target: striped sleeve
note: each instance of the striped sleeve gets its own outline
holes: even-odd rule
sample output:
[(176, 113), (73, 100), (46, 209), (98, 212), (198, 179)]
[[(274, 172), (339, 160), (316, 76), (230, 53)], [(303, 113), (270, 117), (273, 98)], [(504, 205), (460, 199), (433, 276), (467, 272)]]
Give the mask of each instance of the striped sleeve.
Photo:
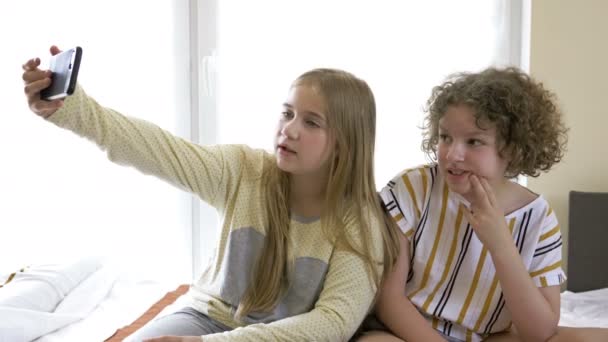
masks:
[(419, 221), (427, 196), (430, 191), (431, 184), (433, 179), (432, 172), (433, 168), (425, 167), (420, 167), (404, 171), (394, 178), (381, 190), (380, 195), (385, 206), (394, 220), (408, 239), (412, 236), (415, 227)]
[(532, 260), (530, 268), (530, 275), (537, 287), (544, 287), (558, 285), (562, 284), (566, 278), (565, 274), (562, 268), (562, 238), (559, 223), (555, 214), (549, 206), (545, 212), (541, 225), (541, 230), (534, 254)]

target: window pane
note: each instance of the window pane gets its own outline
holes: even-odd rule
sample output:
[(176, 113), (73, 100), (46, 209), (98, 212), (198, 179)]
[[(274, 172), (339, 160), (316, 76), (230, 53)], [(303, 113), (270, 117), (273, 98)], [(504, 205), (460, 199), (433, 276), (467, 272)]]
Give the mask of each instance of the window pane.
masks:
[(29, 57), (38, 56), (48, 65), (48, 46), (55, 44), (65, 49), (78, 45), (84, 49), (78, 83), (101, 103), (127, 114), (151, 121), (170, 131), (183, 135), (188, 132), (188, 99), (184, 100), (182, 94), (188, 94), (186, 68), (188, 55), (187, 46), (179, 43), (187, 34), (187, 25), (176, 10), (178, 2), (121, 1), (113, 0), (100, 2), (57, 0), (53, 1), (13, 1), (0, 5), (0, 32), (4, 32), (0, 67), (4, 80), (0, 83), (4, 109), (0, 119), (0, 152), (3, 157), (2, 174), (0, 178), (0, 227), (3, 247), (0, 251), (0, 267), (9, 262), (20, 265), (82, 255), (99, 254), (113, 257), (134, 266), (133, 271), (148, 268), (160, 277), (190, 277), (189, 260), (190, 196), (152, 177), (145, 177), (132, 169), (114, 165), (92, 144), (37, 117), (28, 110), (23, 94), (20, 67)]

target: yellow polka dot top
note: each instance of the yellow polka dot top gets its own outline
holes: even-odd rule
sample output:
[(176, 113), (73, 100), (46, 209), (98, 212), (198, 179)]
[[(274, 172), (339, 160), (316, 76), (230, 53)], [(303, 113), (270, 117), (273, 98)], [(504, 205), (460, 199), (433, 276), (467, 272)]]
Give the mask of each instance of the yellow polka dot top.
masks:
[[(364, 261), (353, 253), (338, 249), (325, 238), (319, 218), (292, 217), (290, 229), (291, 251), (293, 266), (289, 281), (290, 286), (272, 311), (251, 313), (238, 322), (233, 317), (233, 313), (248, 286), (259, 255), (264, 245), (267, 221), (261, 177), (267, 163), (274, 163), (274, 157), (267, 152), (240, 145), (201, 146), (178, 137), (146, 121), (127, 117), (113, 110), (101, 106), (78, 86), (75, 93), (67, 98), (62, 108), (50, 116), (48, 120), (97, 144), (113, 162), (134, 167), (144, 173), (153, 175), (199, 197), (217, 210), (220, 218), (219, 242), (212, 260), (198, 280), (191, 286), (189, 297), (192, 307), (233, 330), (205, 336), (203, 341), (346, 341), (352, 336), (370, 309), (376, 289), (367, 273)], [(381, 222), (372, 222), (374, 254), (378, 261), (382, 257)], [(358, 231), (358, 223), (345, 219), (349, 224), (347, 231)]]

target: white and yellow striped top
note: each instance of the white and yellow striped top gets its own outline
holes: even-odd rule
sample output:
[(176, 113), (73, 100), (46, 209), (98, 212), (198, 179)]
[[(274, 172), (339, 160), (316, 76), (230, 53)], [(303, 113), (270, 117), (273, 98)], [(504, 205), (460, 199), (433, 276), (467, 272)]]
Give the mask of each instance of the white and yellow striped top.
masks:
[[(502, 331), (510, 327), (511, 320), (492, 261), (487, 250), (478, 239), (462, 213), (460, 204), (466, 202), (461, 196), (449, 190), (436, 165), (432, 164), (404, 171), (392, 180), (381, 192), (382, 199), (393, 217), (410, 242), (410, 271), (407, 282), (406, 293), (412, 302), (424, 316), (431, 321), (434, 328), (449, 336), (466, 341), (479, 341), (488, 334)], [(543, 197), (539, 196), (529, 204), (505, 216), (515, 244), (530, 275), (537, 286), (542, 287), (558, 285), (566, 280), (561, 265), (561, 251), (562, 239), (556, 215)]]

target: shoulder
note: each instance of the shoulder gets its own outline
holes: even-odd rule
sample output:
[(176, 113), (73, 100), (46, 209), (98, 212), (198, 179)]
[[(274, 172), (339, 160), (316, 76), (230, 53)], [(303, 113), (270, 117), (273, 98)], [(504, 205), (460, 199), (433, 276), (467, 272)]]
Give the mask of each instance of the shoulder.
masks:
[(391, 212), (393, 217), (404, 215), (410, 223), (414, 219), (409, 213), (419, 218), (420, 213), (432, 192), (432, 188), (437, 184), (441, 184), (437, 165), (433, 163), (404, 170), (395, 177), (381, 190), (380, 195), (387, 209)]
[(364, 207), (361, 211), (361, 215), (357, 215), (351, 211), (345, 218), (345, 232), (349, 241), (353, 242), (355, 247), (360, 248), (364, 245), (362, 240), (366, 239), (372, 255), (374, 259), (382, 260), (382, 255), (384, 246), (382, 230), (387, 228), (386, 227), (382, 219), (383, 213), (377, 211), (369, 208)]
[(256, 162), (272, 156), (268, 152), (262, 149), (253, 148), (247, 145), (237, 144), (220, 144), (218, 145), (212, 145), (209, 147), (214, 148), (224, 155), (225, 158), (233, 158), (239, 161), (244, 162), (242, 161)]
[(512, 212), (525, 207), (536, 204), (537, 200), (540, 202), (547, 202), (543, 199), (539, 199), (541, 196), (528, 188), (514, 181), (509, 181), (507, 191), (508, 195), (507, 200), (506, 212)]
[(261, 175), (266, 167), (274, 162), (274, 158), (272, 154), (262, 149), (258, 149), (245, 145), (214, 145), (209, 147), (221, 155), (224, 165), (232, 171), (240, 171), (245, 174), (256, 175)]
[(543, 196), (534, 192), (528, 188), (517, 183), (512, 183), (511, 188), (511, 197), (509, 200), (509, 204), (506, 212), (510, 213), (523, 212), (531, 210), (534, 212), (539, 213), (545, 218), (551, 216), (555, 217), (555, 214), (548, 200)]
[(398, 191), (405, 191), (424, 190), (430, 187), (435, 183), (438, 173), (437, 164), (427, 164), (411, 168), (406, 169), (400, 172), (388, 182), (382, 191), (389, 191), (390, 189), (394, 189)]
[(560, 231), (558, 218), (550, 203), (544, 196), (534, 193), (521, 185), (517, 185), (520, 191), (515, 191), (510, 210), (507, 217), (516, 221), (518, 225), (530, 233), (539, 235), (538, 244), (545, 240), (551, 235), (559, 236)]

